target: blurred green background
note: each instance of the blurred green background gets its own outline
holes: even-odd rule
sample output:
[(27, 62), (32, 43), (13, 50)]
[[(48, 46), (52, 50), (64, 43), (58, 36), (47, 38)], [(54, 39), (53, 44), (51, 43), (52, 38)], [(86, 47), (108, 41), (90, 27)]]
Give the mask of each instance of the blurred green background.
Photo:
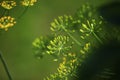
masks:
[[(29, 8), (25, 14), (19, 19), (18, 19), (17, 23), (14, 27), (9, 29), (7, 32), (2, 32), (4, 33), (0, 34), (0, 51), (2, 51), (2, 53), (5, 59), (10, 72), (13, 78), (13, 80), (43, 80), (43, 78), (48, 76), (50, 74), (55, 72), (57, 67), (58, 67), (58, 62), (54, 62), (52, 61), (52, 57), (48, 56), (47, 56), (43, 59), (36, 59), (34, 56), (32, 47), (32, 43), (36, 37), (38, 37), (42, 35), (44, 35), (44, 36), (50, 33), (49, 26), (50, 28), (50, 22), (52, 22), (55, 17), (56, 19), (58, 15), (59, 16), (66, 14), (74, 14), (76, 10), (77, 9), (83, 4), (87, 2), (89, 2), (95, 6), (99, 6), (110, 1), (111, 0), (103, 0), (99, 1), (95, 0), (38, 0), (38, 2), (34, 6)], [(6, 73), (4, 70), (2, 63), (0, 61), (0, 80), (8, 80)], [(20, 8), (11, 10), (10, 14), (17, 17), (17, 16), (21, 15), (20, 14), (23, 10)]]

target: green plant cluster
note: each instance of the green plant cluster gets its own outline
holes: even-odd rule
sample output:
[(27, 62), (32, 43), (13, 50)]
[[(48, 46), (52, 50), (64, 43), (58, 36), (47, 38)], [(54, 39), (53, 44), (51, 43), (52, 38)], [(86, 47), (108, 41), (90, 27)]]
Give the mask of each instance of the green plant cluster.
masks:
[[(44, 79), (45, 80), (69, 80), (72, 78), (76, 78), (79, 76), (77, 75), (76, 74), (77, 66), (81, 66), (81, 62), (82, 64), (86, 58), (91, 54), (93, 48), (98, 48), (100, 44), (101, 45), (108, 41), (108, 39), (114, 36), (107, 36), (112, 32), (114, 31), (117, 35), (118, 34), (120, 33), (115, 30), (117, 29), (112, 28), (112, 31), (108, 31), (105, 26), (107, 22), (103, 19), (103, 17), (99, 15), (96, 9), (89, 4), (84, 4), (86, 5), (82, 5), (78, 11), (73, 15), (66, 15), (60, 16), (52, 22), (51, 21), (51, 25), (50, 29), (52, 33), (51, 36), (48, 36), (44, 37), (44, 36), (36, 38), (34, 42), (33, 43), (35, 55), (40, 58), (42, 58), (46, 55), (50, 55), (54, 57), (54, 61), (62, 60), (62, 61), (57, 69), (57, 72), (54, 73)], [(117, 36), (116, 38), (118, 38)]]
[[(59, 16), (58, 19), (53, 19), (55, 20), (51, 23), (51, 27), (50, 28), (52, 32), (52, 37), (50, 38), (43, 38), (45, 37), (36, 38), (33, 44), (35, 50), (35, 54), (39, 57), (41, 58), (42, 57), (46, 54), (51, 55), (55, 57), (54, 61), (58, 61), (59, 58), (63, 58), (63, 62), (61, 62), (59, 68), (58, 68), (56, 73), (51, 75), (45, 79), (43, 80), (69, 80), (69, 77), (77, 77), (75, 71), (76, 73), (76, 68), (83, 60), (87, 55), (86, 53), (88, 52), (91, 44), (90, 38), (88, 41), (89, 36), (95, 38), (98, 42), (102, 43), (102, 42), (98, 36), (97, 34), (102, 30), (103, 22), (102, 17), (100, 16), (96, 18), (95, 11), (94, 9), (91, 9), (91, 6), (87, 4), (81, 7), (74, 16), (69, 15)], [(80, 51), (76, 53), (76, 51), (72, 50), (75, 45), (78, 45), (77, 50), (79, 50)], [(100, 26), (95, 26), (98, 25)], [(93, 40), (92, 38), (91, 40)], [(80, 60), (79, 58), (80, 56)]]

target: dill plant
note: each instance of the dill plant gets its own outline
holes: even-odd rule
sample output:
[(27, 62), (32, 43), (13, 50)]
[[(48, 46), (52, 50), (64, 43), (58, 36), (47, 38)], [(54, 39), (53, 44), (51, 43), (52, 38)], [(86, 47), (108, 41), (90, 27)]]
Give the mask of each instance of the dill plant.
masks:
[[(87, 77), (88, 76), (83, 74), (88, 72), (82, 68), (87, 66), (83, 66), (86, 62), (87, 58), (88, 60), (90, 56), (93, 55), (95, 50), (99, 50), (100, 47), (107, 43), (110, 43), (110, 40), (115, 39), (117, 39), (118, 43), (120, 41), (119, 34), (119, 29), (113, 28), (115, 27), (110, 27), (110, 26), (98, 12), (94, 7), (89, 4), (85, 4), (80, 7), (74, 15), (67, 15), (59, 16), (51, 22), (51, 28), (50, 26), (51, 34), (51, 35), (47, 37), (48, 36), (42, 36), (35, 39), (35, 41), (33, 41), (34, 52), (36, 56), (40, 58), (44, 58), (45, 55), (49, 55), (54, 57), (54, 61), (62, 60), (62, 61), (57, 69), (57, 72), (51, 74), (42, 80), (72, 80), (70, 79), (76, 80), (89, 80), (83, 78), (81, 76)], [(109, 74), (114, 74), (114, 72), (112, 72), (111, 68), (102, 68), (100, 73), (98, 73), (99, 77), (95, 78), (94, 80), (104, 80), (102, 79), (109, 80), (111, 75)], [(111, 29), (107, 29), (108, 25)], [(97, 75), (93, 74), (92, 77)], [(90, 64), (86, 67), (88, 68)], [(77, 72), (80, 71), (81, 71), (81, 73)], [(83, 71), (81, 70), (79, 69), (83, 69)], [(87, 75), (91, 74), (93, 73), (90, 73)], [(94, 79), (88, 79), (91, 80), (92, 80)]]
[[(26, 12), (29, 7), (34, 5), (37, 1), (38, 0), (19, 0), (21, 1), (17, 0), (19, 1), (13, 0), (0, 0), (0, 35), (2, 31), (8, 31), (8, 29), (12, 27), (16, 24), (17, 20), (21, 18), (24, 13)], [(3, 57), (1, 50), (0, 52), (0, 59), (2, 63), (7, 75), (9, 80), (13, 80), (11, 75), (9, 71), (6, 63), (4, 58)], [(17, 7), (15, 6), (19, 7), (18, 6), (22, 8), (23, 7), (25, 7), (24, 12), (23, 10), (22, 14), (18, 14), (17, 16), (19, 17), (14, 17), (10, 15), (11, 11), (15, 8)]]
[[(51, 23), (51, 27), (50, 28), (52, 32), (51, 37), (52, 37), (51, 39), (47, 39), (42, 36), (42, 38), (36, 38), (33, 44), (35, 50), (35, 54), (39, 56), (41, 59), (41, 55), (43, 58), (45, 54), (47, 54), (52, 56), (55, 58), (54, 61), (57, 61), (61, 59), (64, 61), (60, 63), (56, 73), (52, 74), (48, 77), (43, 80), (68, 80), (73, 77), (77, 77), (76, 73), (76, 69), (78, 65), (82, 62), (87, 55), (87, 53), (89, 50), (91, 46), (92, 41), (90, 40), (96, 40), (99, 42), (97, 43), (102, 43), (102, 41), (98, 35), (100, 32), (103, 26), (103, 20), (101, 16), (97, 16), (97, 18), (95, 14), (97, 12), (88, 4), (86, 4), (81, 7), (74, 16), (70, 15), (66, 15), (60, 16)], [(92, 36), (94, 39), (91, 39)], [(74, 47), (76, 47), (75, 51), (74, 48)], [(75, 46), (76, 44), (77, 46), (77, 47)], [(77, 49), (77, 53), (76, 51)], [(97, 25), (99, 26), (96, 26)]]

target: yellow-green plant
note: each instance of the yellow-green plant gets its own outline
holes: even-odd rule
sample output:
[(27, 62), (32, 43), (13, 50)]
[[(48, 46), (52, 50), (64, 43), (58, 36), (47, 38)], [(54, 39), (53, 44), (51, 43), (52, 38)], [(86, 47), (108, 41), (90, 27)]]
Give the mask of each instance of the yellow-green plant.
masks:
[[(47, 36), (45, 37), (43, 36), (36, 38), (33, 44), (35, 51), (35, 55), (40, 58), (43, 58), (46, 54), (54, 57), (54, 61), (62, 60), (62, 61), (57, 69), (57, 72), (56, 72), (45, 78), (43, 79), (46, 80), (71, 80), (69, 79), (77, 80), (109, 80), (111, 76), (115, 75), (114, 74), (111, 70), (111, 65), (106, 65), (107, 63), (106, 64), (105, 62), (105, 66), (101, 66), (102, 65), (100, 61), (100, 65), (100, 69), (96, 70), (96, 69), (91, 73), (85, 68), (88, 68), (90, 64), (90, 67), (96, 66), (93, 60), (93, 65), (89, 63), (86, 66), (87, 61), (90, 58), (92, 61), (91, 56), (94, 55), (99, 54), (97, 53), (93, 53), (100, 50), (98, 49), (102, 47), (101, 46), (107, 45), (107, 44), (112, 42), (110, 41), (115, 39), (118, 43), (120, 41), (119, 30), (114, 27), (110, 27), (110, 26), (98, 12), (95, 8), (88, 4), (86, 4), (82, 6), (81, 7), (75, 14), (76, 15), (66, 15), (60, 16), (52, 22), (51, 21), (51, 25), (50, 29), (52, 33), (51, 36)], [(99, 79), (95, 77), (99, 75)], [(108, 27), (110, 28), (112, 29), (108, 29)], [(93, 56), (92, 58), (95, 60)], [(99, 56), (99, 57), (103, 58), (100, 56)], [(96, 71), (96, 74), (93, 74), (95, 73)], [(85, 77), (89, 76), (88, 77), (88, 78)], [(93, 78), (94, 76), (95, 78), (95, 79)], [(99, 60), (98, 63), (99, 65)], [(101, 71), (100, 73), (99, 70)], [(86, 73), (88, 72), (89, 74)], [(84, 75), (84, 79), (83, 77)]]
[[(9, 29), (7, 28), (13, 27), (16, 23), (18, 18), (19, 20), (20, 18), (26, 11), (29, 7), (34, 5), (37, 1), (38, 0), (17, 0), (19, 1), (15, 0), (0, 0), (0, 34), (2, 30), (3, 32), (4, 30), (6, 31)], [(9, 14), (11, 10), (17, 7), (17, 6), (22, 7), (22, 6), (26, 8), (25, 9), (22, 14), (18, 14), (18, 17), (13, 17)], [(6, 64), (5, 60), (2, 55), (2, 53), (0, 50), (0, 56), (1, 62), (2, 62), (6, 72), (9, 79), (10, 80), (12, 80), (12, 76), (11, 76)]]
[(19, 6), (23, 7), (22, 6), (26, 7), (25, 11), (24, 10), (22, 14), (18, 14), (20, 15), (22, 15), (17, 17), (21, 17), (23, 15), (27, 8), (34, 5), (37, 1), (38, 0), (22, 0), (18, 1), (14, 0), (3, 0), (1, 1), (0, 2), (0, 29), (4, 29), (5, 31), (9, 30), (7, 29), (14, 26), (16, 22), (16, 18), (13, 18), (9, 13), (10, 11), (18, 6)]

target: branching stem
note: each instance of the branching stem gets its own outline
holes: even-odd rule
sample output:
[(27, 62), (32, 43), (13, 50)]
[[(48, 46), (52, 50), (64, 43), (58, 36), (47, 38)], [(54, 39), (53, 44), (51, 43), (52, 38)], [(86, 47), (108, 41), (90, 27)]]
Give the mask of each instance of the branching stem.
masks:
[(82, 46), (80, 42), (67, 31), (64, 27), (65, 26), (61, 26), (64, 31), (69, 35), (72, 40), (80, 46)]

